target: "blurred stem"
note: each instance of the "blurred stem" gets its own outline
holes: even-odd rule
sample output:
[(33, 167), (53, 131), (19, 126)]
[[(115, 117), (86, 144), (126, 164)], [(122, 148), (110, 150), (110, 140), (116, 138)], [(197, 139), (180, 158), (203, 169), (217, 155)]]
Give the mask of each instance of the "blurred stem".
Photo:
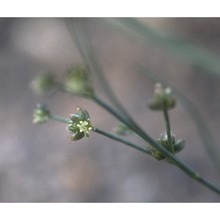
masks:
[[(68, 19), (67, 21), (67, 25), (69, 29), (71, 37), (72, 37), (84, 61), (89, 67), (92, 73), (96, 75), (100, 83), (98, 84), (102, 86), (103, 90), (109, 98), (111, 102), (117, 109), (118, 114), (122, 116), (127, 121), (132, 121), (129, 114), (120, 102), (112, 90), (106, 78), (98, 60), (95, 53), (94, 54), (91, 42), (91, 41), (88, 36), (89, 36), (89, 33), (87, 29), (87, 21), (84, 19)], [(93, 99), (97, 103), (102, 105), (102, 106), (106, 104), (104, 103), (99, 103), (100, 100)], [(115, 111), (108, 110), (112, 112), (110, 113), (114, 115), (115, 115)], [(132, 130), (135, 130), (134, 126)]]
[(110, 106), (94, 94), (93, 99), (96, 103), (100, 105), (113, 115), (119, 120), (129, 127), (129, 128), (135, 132), (147, 142), (161, 152), (165, 157), (169, 159), (178, 167), (186, 173), (186, 174), (202, 184), (206, 187), (220, 195), (220, 189), (208, 181), (186, 164), (171, 153), (164, 148), (146, 133), (132, 120), (127, 120), (119, 114)]
[(164, 108), (163, 111), (164, 116), (166, 125), (166, 131), (168, 140), (168, 144), (170, 149), (173, 154), (174, 152), (174, 147), (172, 143), (171, 130), (170, 122), (167, 108)]
[(70, 34), (78, 49), (83, 59), (85, 64), (88, 65), (89, 68), (92, 74), (96, 75), (99, 82), (99, 85), (102, 87), (103, 91), (117, 110), (118, 111), (123, 115), (128, 118), (129, 118), (129, 114), (118, 99), (114, 92), (109, 84), (108, 80), (107, 80), (95, 53), (93, 51), (91, 40), (89, 37), (89, 32), (87, 28), (88, 23), (88, 19), (67, 19), (67, 25), (69, 29), (70, 33)]
[(188, 62), (192, 65), (198, 66), (207, 71), (200, 73), (205, 73), (209, 75), (211, 74), (220, 77), (220, 73), (219, 56), (202, 47), (203, 46), (198, 46), (190, 42), (188, 42), (180, 38), (155, 29), (145, 23), (134, 18), (107, 18), (106, 20), (110, 22), (115, 25), (120, 27), (120, 30), (127, 30), (126, 33), (134, 34), (140, 38), (138, 39), (143, 39), (145, 43), (151, 42), (153, 44), (157, 47), (163, 47), (167, 51), (171, 52), (176, 55)]

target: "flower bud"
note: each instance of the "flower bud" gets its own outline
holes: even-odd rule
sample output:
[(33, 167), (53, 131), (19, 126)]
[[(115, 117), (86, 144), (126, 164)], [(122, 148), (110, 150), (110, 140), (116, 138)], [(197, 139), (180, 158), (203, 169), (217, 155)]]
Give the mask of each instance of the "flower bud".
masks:
[(175, 142), (174, 146), (174, 150), (176, 154), (177, 153), (183, 150), (185, 146), (185, 141), (183, 139), (179, 139)]
[(68, 125), (66, 128), (71, 134), (71, 139), (74, 141), (82, 139), (84, 136), (89, 137), (89, 135), (90, 131), (94, 131), (95, 129), (91, 123), (89, 113), (85, 109), (78, 107), (77, 109), (77, 113), (75, 114), (71, 114), (70, 117), (70, 122), (69, 120)]
[(158, 110), (171, 109), (175, 107), (176, 103), (176, 101), (172, 94), (172, 92), (170, 88), (167, 88), (163, 89), (160, 83), (156, 83), (155, 86), (153, 98), (149, 105), (149, 107), (153, 110)]
[[(171, 134), (171, 138), (172, 144), (174, 151), (175, 154), (179, 152), (184, 149), (185, 145), (185, 141), (181, 139), (178, 139), (176, 140), (175, 136), (172, 132)], [(171, 152), (171, 151), (168, 140), (167, 134), (168, 133), (165, 132), (161, 133), (160, 138), (156, 141), (167, 150)], [(159, 150), (152, 146), (150, 146), (150, 150), (152, 155), (153, 156), (157, 159), (160, 160), (165, 159), (165, 157)]]
[(46, 74), (42, 74), (36, 77), (31, 83), (31, 87), (35, 94), (39, 95), (43, 95), (47, 93), (48, 92), (50, 92), (54, 89), (55, 83), (54, 77), (50, 74), (44, 73)]
[(77, 66), (73, 68), (67, 73), (65, 85), (66, 90), (71, 93), (77, 95), (85, 96), (86, 97), (90, 97), (93, 93), (94, 91), (91, 80), (90, 79), (88, 74), (88, 70), (84, 67), (80, 65), (77, 65)]
[(33, 119), (33, 123), (37, 124), (37, 123), (41, 124), (46, 122), (49, 118), (50, 112), (47, 107), (48, 106), (44, 105), (38, 104), (37, 107), (34, 112)]
[[(167, 132), (164, 132), (160, 134), (160, 139), (159, 140), (160, 144), (168, 149), (169, 147), (168, 137)], [(171, 144), (174, 145), (175, 143), (175, 136), (171, 131)]]

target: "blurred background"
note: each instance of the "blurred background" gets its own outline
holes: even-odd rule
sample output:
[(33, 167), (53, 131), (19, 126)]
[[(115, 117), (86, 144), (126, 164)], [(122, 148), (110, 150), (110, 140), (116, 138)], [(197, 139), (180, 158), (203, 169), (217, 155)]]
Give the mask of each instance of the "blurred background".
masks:
[[(220, 202), (219, 196), (190, 178), (177, 168), (163, 161), (159, 162), (148, 156), (117, 142), (95, 133), (91, 134), (91, 138), (73, 142), (69, 141), (65, 124), (52, 121), (42, 125), (34, 125), (32, 121), (33, 111), (38, 103), (47, 103), (52, 113), (67, 117), (79, 106), (87, 109), (95, 126), (111, 132), (118, 121), (101, 108), (89, 100), (61, 93), (39, 97), (33, 94), (30, 88), (30, 81), (42, 72), (49, 72), (61, 79), (72, 66), (79, 63), (84, 63), (77, 44), (74, 30), (68, 28), (67, 22), (74, 25), (78, 25), (81, 35), (86, 37), (89, 49), (91, 57), (95, 57), (99, 65), (117, 97), (120, 101), (132, 115), (151, 136), (157, 138), (165, 128), (163, 116), (160, 112), (153, 112), (146, 107), (152, 96), (154, 84), (146, 75), (139, 72), (135, 66), (139, 64), (149, 69), (154, 76), (161, 77), (172, 87), (185, 96), (179, 100), (176, 108), (170, 111), (171, 126), (177, 137), (185, 139), (186, 147), (178, 156), (212, 182), (220, 187), (220, 167), (218, 163), (220, 152), (219, 123), (220, 77), (220, 20), (204, 18), (153, 18), (123, 19), (85, 18), (68, 20), (55, 18), (0, 18), (0, 119), (1, 123), (0, 134), (0, 202)], [(98, 94), (105, 99), (106, 95), (96, 73), (92, 73)], [(197, 114), (201, 115), (204, 123), (195, 118)], [(191, 101), (186, 103), (184, 97)], [(194, 110), (194, 116), (190, 115)], [(207, 128), (211, 135), (207, 133)]]

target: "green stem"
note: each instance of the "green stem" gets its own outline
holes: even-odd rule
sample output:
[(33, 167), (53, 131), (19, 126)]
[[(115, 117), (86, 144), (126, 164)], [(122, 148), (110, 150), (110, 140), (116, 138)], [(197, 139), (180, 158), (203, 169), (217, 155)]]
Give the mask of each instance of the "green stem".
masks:
[(220, 195), (220, 189), (208, 181), (190, 167), (171, 153), (164, 148), (147, 134), (143, 129), (138, 126), (130, 117), (129, 121), (122, 116), (109, 105), (102, 100), (94, 94), (93, 99), (96, 103), (100, 105), (113, 115), (119, 120), (125, 124), (132, 130), (134, 131), (147, 142), (151, 145), (153, 146), (161, 152), (165, 157), (169, 159), (178, 167), (182, 170), (188, 175), (205, 186), (206, 187)]
[(62, 117), (54, 114), (50, 114), (49, 117), (51, 119), (64, 123), (68, 123), (70, 120)]
[(168, 140), (168, 144), (171, 152), (174, 153), (174, 147), (172, 143), (171, 129), (170, 122), (169, 118), (168, 111), (165, 107), (163, 110), (166, 126), (166, 131)]
[(107, 137), (117, 141), (125, 144), (133, 148), (142, 152), (146, 154), (151, 154), (149, 150), (143, 148), (123, 138), (113, 134), (109, 133), (97, 128), (95, 128), (94, 132), (101, 134)]

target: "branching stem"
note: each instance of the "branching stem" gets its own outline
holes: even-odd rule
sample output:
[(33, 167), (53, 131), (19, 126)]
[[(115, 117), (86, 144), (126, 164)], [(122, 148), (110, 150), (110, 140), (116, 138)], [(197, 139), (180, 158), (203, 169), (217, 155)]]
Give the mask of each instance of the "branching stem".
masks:
[(215, 192), (220, 195), (220, 189), (204, 178), (198, 173), (185, 163), (163, 147), (157, 142), (153, 139), (141, 128), (135, 123), (131, 117), (128, 119), (125, 118), (116, 111), (109, 105), (99, 98), (98, 96), (94, 95), (93, 98), (94, 101), (105, 109), (112, 114), (119, 120), (129, 127), (129, 128), (135, 132), (147, 142), (158, 150), (167, 158), (174, 164), (195, 180), (199, 182), (206, 187)]
[[(114, 116), (120, 121), (124, 123), (124, 124), (138, 135), (144, 140), (152, 146), (153, 146), (158, 150), (168, 159), (175, 165), (185, 172), (188, 176), (192, 177), (195, 180), (199, 182), (206, 187), (220, 195), (220, 189), (204, 178), (198, 173), (195, 171), (189, 166), (179, 159), (172, 153), (167, 150), (152, 138), (141, 128), (139, 126), (132, 118), (129, 114), (123, 115), (122, 115), (114, 109), (107, 103), (101, 99), (95, 94), (90, 98), (96, 103), (102, 107)], [(50, 118), (61, 122), (68, 123), (69, 120), (56, 115), (50, 115)]]

